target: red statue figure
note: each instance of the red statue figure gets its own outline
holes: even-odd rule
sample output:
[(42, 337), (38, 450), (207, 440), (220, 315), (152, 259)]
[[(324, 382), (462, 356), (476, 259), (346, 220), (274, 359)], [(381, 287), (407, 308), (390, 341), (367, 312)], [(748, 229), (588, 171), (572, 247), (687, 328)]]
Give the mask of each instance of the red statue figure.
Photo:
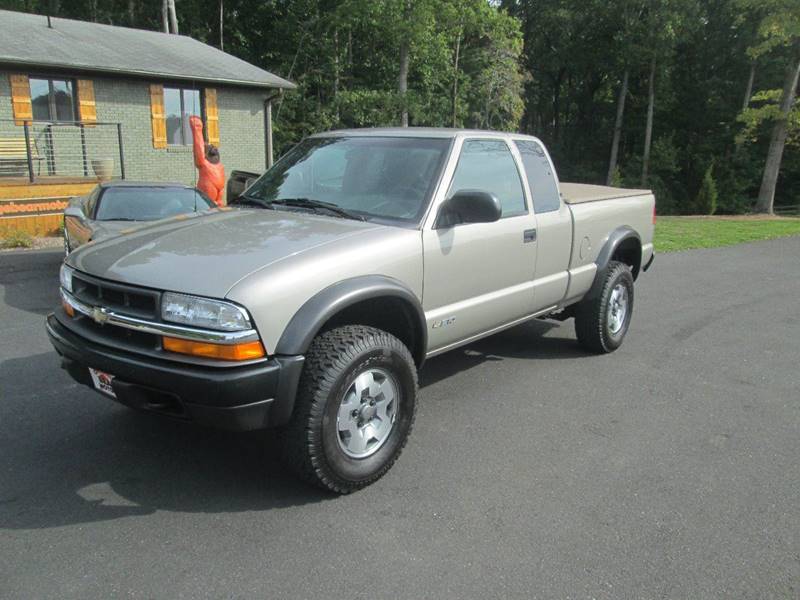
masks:
[(203, 192), (219, 206), (223, 206), (223, 198), (225, 182), (224, 167), (221, 163), (218, 149), (210, 144), (205, 144), (203, 136), (203, 122), (198, 116), (191, 116), (190, 121), (193, 137), (193, 147), (194, 161), (199, 173), (197, 188)]

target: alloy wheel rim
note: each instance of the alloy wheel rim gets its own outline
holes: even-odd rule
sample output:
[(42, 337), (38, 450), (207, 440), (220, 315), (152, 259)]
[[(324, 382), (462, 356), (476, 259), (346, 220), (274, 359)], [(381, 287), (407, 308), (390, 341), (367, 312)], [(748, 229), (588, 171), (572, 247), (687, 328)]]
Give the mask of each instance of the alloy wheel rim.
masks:
[(337, 416), (337, 439), (340, 449), (347, 455), (353, 458), (366, 458), (379, 450), (389, 437), (395, 423), (398, 411), (398, 386), (393, 377), (383, 369), (372, 368), (360, 373), (346, 390), (340, 403)]
[(624, 325), (628, 310), (628, 291), (625, 285), (619, 283), (613, 289), (609, 299), (607, 316), (608, 328), (612, 334), (616, 334), (620, 332)]

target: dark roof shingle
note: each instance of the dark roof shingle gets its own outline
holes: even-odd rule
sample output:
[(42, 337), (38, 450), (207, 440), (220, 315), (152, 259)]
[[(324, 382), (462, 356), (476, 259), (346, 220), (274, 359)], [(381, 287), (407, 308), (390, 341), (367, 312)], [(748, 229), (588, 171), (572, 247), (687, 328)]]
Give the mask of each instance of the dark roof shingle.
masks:
[(0, 64), (58, 68), (123, 75), (123, 74), (254, 87), (293, 89), (294, 84), (247, 62), (186, 36), (58, 18), (52, 18), (52, 28), (48, 27), (46, 16), (0, 10)]

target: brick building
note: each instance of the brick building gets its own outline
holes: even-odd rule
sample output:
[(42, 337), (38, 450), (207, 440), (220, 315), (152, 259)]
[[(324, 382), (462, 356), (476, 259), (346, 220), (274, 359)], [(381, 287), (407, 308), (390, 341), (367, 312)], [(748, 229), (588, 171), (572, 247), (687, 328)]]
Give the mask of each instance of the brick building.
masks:
[(195, 183), (188, 118), (193, 114), (202, 117), (208, 142), (217, 145), (227, 172), (236, 169), (260, 172), (271, 163), (271, 102), (284, 90), (295, 87), (290, 82), (190, 37), (7, 11), (0, 13), (0, 109), (0, 229), (20, 229), (39, 234), (58, 228), (60, 209), (70, 196), (86, 193), (103, 177)]

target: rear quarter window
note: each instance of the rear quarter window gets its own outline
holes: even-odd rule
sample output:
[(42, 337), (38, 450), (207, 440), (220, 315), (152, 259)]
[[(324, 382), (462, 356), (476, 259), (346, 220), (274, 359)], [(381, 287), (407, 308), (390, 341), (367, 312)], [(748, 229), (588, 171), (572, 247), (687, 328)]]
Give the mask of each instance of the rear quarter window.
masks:
[(525, 173), (532, 196), (535, 212), (539, 214), (558, 210), (560, 206), (560, 197), (555, 175), (544, 150), (537, 142), (526, 140), (515, 140), (514, 142), (520, 153)]

